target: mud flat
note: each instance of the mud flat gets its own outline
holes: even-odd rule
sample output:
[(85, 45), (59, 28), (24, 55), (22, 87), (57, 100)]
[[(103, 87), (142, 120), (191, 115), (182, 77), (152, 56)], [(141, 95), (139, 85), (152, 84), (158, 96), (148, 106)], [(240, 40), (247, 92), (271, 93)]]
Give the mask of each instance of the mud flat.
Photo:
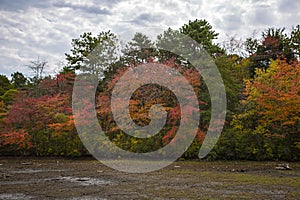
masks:
[(275, 168), (281, 162), (254, 162), (238, 161), (226, 162), (184, 161), (176, 162), (161, 170), (143, 174), (135, 174), (120, 172), (109, 168), (92, 158), (86, 159), (38, 158), (0, 157), (0, 199), (69, 199), (73, 200), (82, 199), (173, 199), (298, 199), (300, 195), (300, 162), (288, 163), (292, 170), (276, 170)]

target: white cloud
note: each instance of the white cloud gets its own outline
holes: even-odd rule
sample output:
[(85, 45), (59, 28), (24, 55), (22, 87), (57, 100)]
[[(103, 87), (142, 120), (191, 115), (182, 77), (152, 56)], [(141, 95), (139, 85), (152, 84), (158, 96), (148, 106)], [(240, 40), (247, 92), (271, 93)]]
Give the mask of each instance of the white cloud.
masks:
[(49, 71), (57, 70), (57, 63), (64, 60), (64, 53), (70, 52), (71, 44), (71, 39), (77, 38), (84, 32), (93, 32), (95, 35), (102, 31), (110, 30), (121, 37), (121, 39), (127, 40), (131, 38), (135, 32), (142, 32), (154, 39), (156, 35), (160, 34), (169, 27), (177, 29), (190, 20), (199, 19), (205, 19), (212, 24), (214, 30), (220, 33), (220, 40), (226, 38), (226, 34), (230, 35), (242, 37), (250, 36), (254, 30), (260, 32), (269, 27), (285, 27), (289, 28), (293, 25), (297, 25), (300, 14), (298, 14), (300, 6), (297, 0), (268, 0), (264, 1), (254, 0), (237, 1), (221, 0), (212, 0), (208, 1), (200, 0), (189, 0), (185, 1), (175, 0), (146, 1), (140, 0), (103, 0), (99, 1), (95, 0), (82, 1), (78, 0), (67, 0), (63, 1), (53, 0), (44, 1), (28, 0), (15, 1), (7, 0), (0, 0), (0, 73), (8, 75), (17, 70), (29, 75), (28, 71), (24, 66), (39, 56), (46, 59), (51, 67)]

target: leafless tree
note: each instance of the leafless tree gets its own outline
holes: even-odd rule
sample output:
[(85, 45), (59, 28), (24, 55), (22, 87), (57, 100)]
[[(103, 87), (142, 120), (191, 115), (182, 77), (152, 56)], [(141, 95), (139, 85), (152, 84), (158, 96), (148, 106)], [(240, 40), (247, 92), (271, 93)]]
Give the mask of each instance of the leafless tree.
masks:
[(42, 79), (45, 68), (47, 64), (47, 61), (44, 59), (40, 59), (42, 58), (38, 57), (37, 60), (29, 62), (31, 63), (26, 66), (31, 70), (33, 74), (33, 79), (32, 77), (33, 82), (34, 82), (38, 81)]

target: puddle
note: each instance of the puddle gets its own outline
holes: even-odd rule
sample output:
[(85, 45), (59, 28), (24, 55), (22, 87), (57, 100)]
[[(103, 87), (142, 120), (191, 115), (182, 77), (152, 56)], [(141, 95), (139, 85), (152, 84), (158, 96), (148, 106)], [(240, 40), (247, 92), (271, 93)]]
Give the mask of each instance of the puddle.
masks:
[(11, 200), (25, 200), (32, 199), (32, 197), (24, 194), (22, 193), (9, 194), (3, 193), (5, 194), (0, 194), (0, 199)]
[(106, 198), (102, 198), (90, 196), (85, 196), (87, 197), (76, 197), (69, 199), (72, 200), (108, 200)]
[(39, 179), (29, 179), (31, 180), (22, 181), (24, 180), (16, 181), (4, 181), (0, 182), (0, 185), (17, 185), (30, 184), (42, 182), (44, 182), (47, 180)]
[(55, 170), (39, 169), (35, 169), (37, 170), (31, 169), (27, 169), (25, 170), (21, 170), (13, 171), (10, 173), (19, 174), (26, 174), (35, 173), (50, 172), (63, 172), (66, 170)]
[[(54, 178), (35, 179), (24, 180), (14, 181), (6, 181), (0, 182), (0, 185), (18, 185), (35, 183), (48, 182), (65, 182), (74, 183), (82, 186), (103, 185), (112, 185), (112, 182), (106, 180), (93, 178), (85, 177), (56, 177)], [(1, 200), (1, 195), (0, 198)]]
[(61, 177), (56, 179), (57, 180), (67, 181), (72, 183), (76, 183), (83, 186), (100, 185), (111, 185), (112, 183), (111, 181), (103, 180), (94, 178), (82, 177)]

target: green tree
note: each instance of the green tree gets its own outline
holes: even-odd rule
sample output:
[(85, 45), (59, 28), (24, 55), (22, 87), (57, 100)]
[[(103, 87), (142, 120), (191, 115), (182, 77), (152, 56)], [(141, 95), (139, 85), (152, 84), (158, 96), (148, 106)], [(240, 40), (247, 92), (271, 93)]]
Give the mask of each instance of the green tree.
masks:
[(15, 92), (16, 92), (13, 88), (12, 90), (13, 86), (12, 87), (11, 83), (7, 77), (8, 76), (3, 75), (0, 75), (0, 130), (1, 128), (3, 119), (7, 114), (8, 109), (8, 105), (12, 103), (13, 97)]
[(10, 105), (12, 104), (14, 99), (14, 95), (18, 92), (16, 89), (11, 89), (7, 90), (1, 97), (0, 95), (0, 100), (2, 100), (6, 105)]
[(208, 155), (207, 159), (237, 159), (239, 156), (236, 150), (236, 146), (239, 136), (232, 130), (232, 126), (230, 124), (232, 121), (234, 116), (239, 112), (241, 107), (240, 102), (244, 97), (242, 93), (244, 87), (243, 80), (249, 78), (248, 71), (249, 59), (240, 57), (236, 55), (223, 55), (218, 57), (214, 60), (219, 70), (223, 80), (225, 86), (227, 103), (227, 109), (225, 127), (224, 125), (223, 131), (217, 143), (212, 152)]
[(199, 20), (197, 19), (193, 21), (190, 20), (188, 24), (183, 25), (180, 29), (180, 33), (187, 35), (197, 42), (203, 46), (203, 47), (210, 55), (215, 56), (220, 53), (223, 54), (224, 50), (219, 47), (219, 45), (213, 43), (213, 40), (217, 39), (217, 36), (220, 35), (213, 30), (212, 31), (212, 26), (205, 20)]
[(296, 25), (298, 26), (294, 27), (291, 33), (291, 38), (290, 43), (291, 41), (291, 47), (294, 55), (299, 61), (300, 57), (300, 25)]
[(124, 50), (123, 51), (126, 62), (124, 62), (129, 64), (131, 63), (135, 64), (136, 63), (140, 63), (147, 62), (148, 59), (152, 56), (154, 56), (154, 51), (153, 46), (154, 48), (154, 43), (145, 35), (141, 33), (137, 32), (132, 39), (132, 40), (127, 43)]
[(13, 87), (18, 89), (21, 88), (19, 89), (25, 88), (28, 83), (28, 81), (26, 77), (20, 72), (13, 72), (15, 73), (11, 74), (12, 80), (11, 79), (12, 85), (15, 86)]
[(116, 35), (109, 31), (107, 32), (100, 32), (97, 36), (93, 36), (91, 32), (85, 33), (82, 35), (80, 35), (80, 38), (72, 40), (72, 47), (70, 55), (66, 53), (66, 59), (68, 62), (68, 68), (75, 72), (75, 70), (79, 70), (82, 72), (95, 74), (102, 77), (104, 71), (111, 65), (111, 63), (115, 62), (117, 57), (116, 58), (117, 39)]
[(166, 30), (161, 34), (157, 36), (156, 45), (156, 47), (160, 49), (164, 49), (166, 47), (171, 50), (170, 52), (166, 51), (159, 50), (157, 56), (160, 62), (163, 62), (172, 58), (176, 58), (176, 60), (177, 62), (183, 59), (171, 52), (175, 52), (176, 50), (180, 50), (181, 52), (184, 50), (185, 44), (181, 44), (183, 43), (177, 38), (180, 38), (179, 34), (181, 33), (177, 30), (174, 30), (170, 28), (169, 28)]
[(8, 77), (4, 75), (0, 75), (0, 96), (2, 96), (8, 89), (12, 88), (12, 86), (8, 78), (6, 78)]
[(249, 55), (251, 55), (255, 54), (255, 53), (257, 50), (260, 44), (259, 45), (259, 40), (255, 38), (247, 38), (245, 42), (246, 50), (247, 51)]

